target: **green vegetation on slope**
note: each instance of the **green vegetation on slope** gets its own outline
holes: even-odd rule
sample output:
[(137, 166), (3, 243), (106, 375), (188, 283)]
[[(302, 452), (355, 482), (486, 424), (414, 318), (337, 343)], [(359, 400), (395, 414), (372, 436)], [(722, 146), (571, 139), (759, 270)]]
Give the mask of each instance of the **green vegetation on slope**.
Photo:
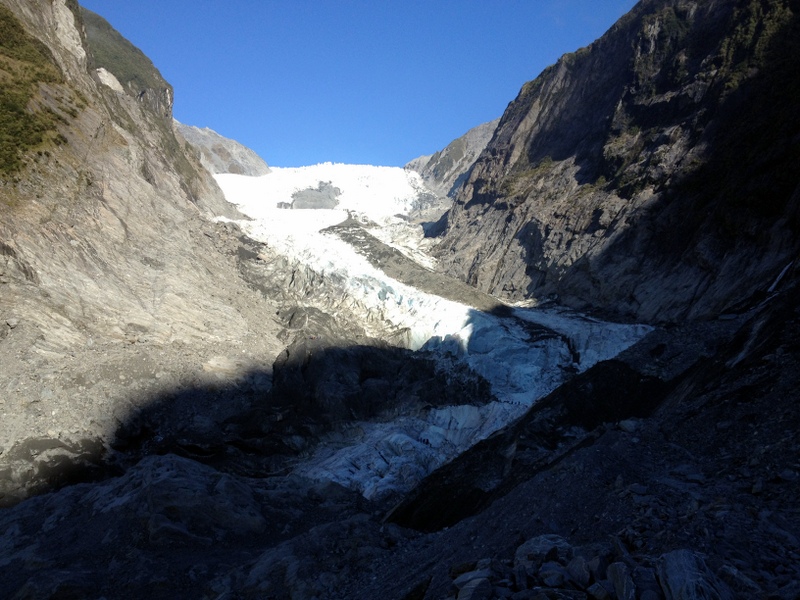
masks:
[(152, 62), (142, 51), (132, 44), (118, 32), (102, 17), (84, 8), (82, 14), (90, 49), (90, 67), (95, 68), (104, 68), (113, 74), (128, 91), (134, 95), (140, 91), (147, 89), (170, 89), (171, 87), (163, 78)]
[(751, 0), (735, 11), (734, 21), (738, 23), (730, 35), (723, 39), (715, 64), (725, 76), (727, 89), (735, 89), (748, 77), (753, 70), (763, 68), (767, 63), (776, 59), (770, 51), (776, 36), (784, 35), (794, 16), (787, 0)]
[(56, 128), (56, 123), (63, 118), (51, 109), (35, 102), (41, 83), (60, 83), (63, 78), (48, 49), (40, 42), (26, 33), (22, 25), (8, 8), (0, 5), (0, 175), (7, 176), (20, 170), (26, 153), (50, 141), (58, 143), (63, 141)]

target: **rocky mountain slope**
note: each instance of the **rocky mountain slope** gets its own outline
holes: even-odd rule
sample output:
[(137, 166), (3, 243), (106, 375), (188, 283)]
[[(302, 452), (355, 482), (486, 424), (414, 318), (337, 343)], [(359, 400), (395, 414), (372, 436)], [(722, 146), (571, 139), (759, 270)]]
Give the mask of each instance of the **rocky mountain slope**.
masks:
[(470, 168), (491, 139), (500, 120), (496, 119), (473, 128), (466, 133), (449, 144), (443, 149), (432, 154), (419, 157), (409, 162), (405, 167), (420, 174), (428, 187), (443, 197), (452, 197), (464, 181)]
[(797, 255), (798, 161), (800, 157), (798, 95), (800, 20), (795, 2), (738, 0), (729, 2), (644, 0), (594, 44), (565, 56), (524, 87), (503, 116), (492, 141), (482, 153), (457, 196), (438, 255), (447, 271), (489, 292), (514, 300), (555, 297), (572, 306), (605, 311), (620, 317), (656, 322), (712, 316), (731, 309), (734, 301), (766, 287)]
[(175, 120), (175, 127), (178, 133), (199, 152), (201, 164), (212, 174), (229, 173), (253, 176), (267, 175), (270, 171), (266, 162), (253, 151), (236, 141), (222, 136), (209, 128), (201, 128), (183, 124)]
[[(95, 15), (81, 11), (74, 2), (11, 0), (0, 3), (3, 30), (15, 36), (2, 49), (3, 72), (17, 78), (23, 113), (41, 131), (37, 139), (11, 129), (9, 148), (15, 161), (5, 167), (0, 194), (0, 354), (2, 363), (0, 489), (5, 503), (68, 476), (70, 463), (91, 463), (104, 453), (119, 424), (148, 403), (148, 397), (184, 381), (213, 379), (216, 365), (223, 364), (232, 372), (243, 372), (252, 365), (242, 348), (259, 348), (268, 364), (282, 346), (274, 337), (279, 328), (263, 317), (264, 300), (236, 275), (237, 233), (211, 224), (208, 216), (236, 214), (208, 173), (172, 132), (172, 91), (148, 60)], [(26, 73), (38, 74), (38, 80), (24, 79)]]
[(470, 169), (491, 138), (499, 120), (495, 120), (475, 127), (440, 151), (414, 159), (404, 166), (408, 170), (419, 173), (426, 187), (434, 192), (415, 214), (415, 220), (422, 223), (426, 236), (433, 237), (442, 234), (444, 225), (443, 216), (452, 206), (455, 194), (466, 179)]
[[(385, 190), (392, 203), (378, 207), (318, 166), (296, 187), (287, 168), (261, 178), (219, 177), (231, 199), (236, 186), (253, 191), (238, 213), (172, 127), (171, 90), (148, 60), (104, 22), (68, 0), (0, 0), (0, 170), (0, 596), (12, 598), (312, 598), (349, 599), (794, 599), (800, 596), (800, 402), (800, 310), (794, 227), (797, 137), (796, 2), (645, 0), (590, 48), (564, 58), (521, 91), (460, 190), (439, 253), (440, 263), (481, 290), (413, 260), (425, 249), (391, 245), (427, 197), (399, 168), (409, 197)], [(605, 323), (591, 316), (510, 306), (484, 290), (519, 299), (558, 293), (565, 303), (666, 324), (659, 327)], [(338, 208), (283, 210), (296, 192), (330, 180)], [(440, 456), (493, 422), (501, 411), (518, 417), (444, 465)], [(616, 340), (628, 348), (611, 360), (600, 351)], [(354, 201), (387, 214), (354, 211)], [(534, 388), (551, 392), (531, 406)], [(271, 205), (256, 184), (272, 186)]]

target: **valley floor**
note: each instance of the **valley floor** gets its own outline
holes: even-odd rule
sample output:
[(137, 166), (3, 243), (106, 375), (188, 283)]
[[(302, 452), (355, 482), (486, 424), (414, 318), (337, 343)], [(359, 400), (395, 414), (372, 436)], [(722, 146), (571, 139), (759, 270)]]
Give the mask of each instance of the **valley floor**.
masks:
[[(93, 350), (95, 381), (70, 381), (78, 397), (99, 399), (74, 419), (98, 418), (102, 396), (127, 386), (131, 400), (106, 417), (107, 438), (86, 437), (84, 445), (57, 434), (18, 439), (0, 454), (8, 481), (30, 482), (24, 493), (53, 489), (0, 511), (0, 590), (6, 597), (415, 599), (420, 598), (793, 598), (800, 597), (800, 519), (795, 500), (800, 494), (800, 412), (794, 399), (800, 380), (796, 339), (800, 329), (795, 290), (779, 290), (769, 302), (722, 320), (663, 329), (611, 323), (558, 309), (512, 307), (435, 272), (413, 214), (421, 202), (418, 188), (392, 183), (392, 194), (371, 204), (366, 189), (391, 188), (382, 178), (401, 175), (352, 168), (340, 182), (328, 165), (289, 186), (285, 174), (258, 178), (220, 177), (220, 185), (249, 219), (204, 225), (249, 288), (237, 302), (263, 314), (262, 336), (190, 347), (158, 344), (144, 338)], [(341, 191), (337, 208), (289, 210), (295, 189), (321, 189), (326, 181)], [(43, 357), (51, 369), (39, 371), (67, 401), (66, 375), (51, 366), (70, 357)], [(56, 417), (54, 399), (42, 395), (41, 405), (14, 409), (33, 421)], [(8, 332), (3, 346), (23, 352), (25, 324)], [(34, 385), (41, 396), (48, 384), (18, 380), (16, 386)]]

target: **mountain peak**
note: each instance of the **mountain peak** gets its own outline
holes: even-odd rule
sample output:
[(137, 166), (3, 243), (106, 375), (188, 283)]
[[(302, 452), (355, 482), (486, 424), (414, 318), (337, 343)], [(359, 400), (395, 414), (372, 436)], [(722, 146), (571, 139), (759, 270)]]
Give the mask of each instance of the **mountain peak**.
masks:
[(183, 138), (198, 150), (202, 164), (213, 174), (229, 173), (254, 176), (266, 175), (270, 170), (266, 162), (251, 149), (234, 140), (225, 137), (208, 127), (200, 128), (182, 124), (175, 119), (174, 123), (177, 131)]

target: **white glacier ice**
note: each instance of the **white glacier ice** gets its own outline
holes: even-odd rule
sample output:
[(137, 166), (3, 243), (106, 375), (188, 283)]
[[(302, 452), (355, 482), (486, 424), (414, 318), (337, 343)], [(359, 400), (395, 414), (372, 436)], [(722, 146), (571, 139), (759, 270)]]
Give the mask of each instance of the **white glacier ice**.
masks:
[[(412, 226), (401, 217), (411, 214), (425, 189), (418, 175), (400, 168), (330, 164), (298, 168), (276, 168), (265, 176), (216, 175), (228, 201), (252, 220), (238, 222), (245, 233), (292, 261), (340, 283), (350, 305), (382, 317), (369, 333), (379, 338), (387, 329), (406, 331), (405, 344), (411, 349), (456, 356), (488, 381), (497, 400), (481, 407), (468, 405), (430, 409), (426, 414), (401, 416), (389, 423), (361, 423), (319, 447), (312, 458), (298, 465), (295, 472), (317, 480), (332, 480), (356, 489), (369, 498), (410, 489), (431, 471), (517, 417), (565, 380), (565, 369), (584, 370), (599, 361), (615, 356), (650, 331), (647, 326), (610, 323), (558, 310), (513, 308), (513, 318), (496, 316), (417, 289), (387, 276), (347, 243), (324, 229), (351, 217), (370, 222), (375, 236), (429, 267), (433, 264), (416, 244)], [(294, 210), (279, 208), (279, 203), (290, 203), (295, 191), (316, 187), (321, 182), (330, 182), (341, 191), (336, 209)], [(525, 321), (542, 325), (560, 334), (532, 341)]]

